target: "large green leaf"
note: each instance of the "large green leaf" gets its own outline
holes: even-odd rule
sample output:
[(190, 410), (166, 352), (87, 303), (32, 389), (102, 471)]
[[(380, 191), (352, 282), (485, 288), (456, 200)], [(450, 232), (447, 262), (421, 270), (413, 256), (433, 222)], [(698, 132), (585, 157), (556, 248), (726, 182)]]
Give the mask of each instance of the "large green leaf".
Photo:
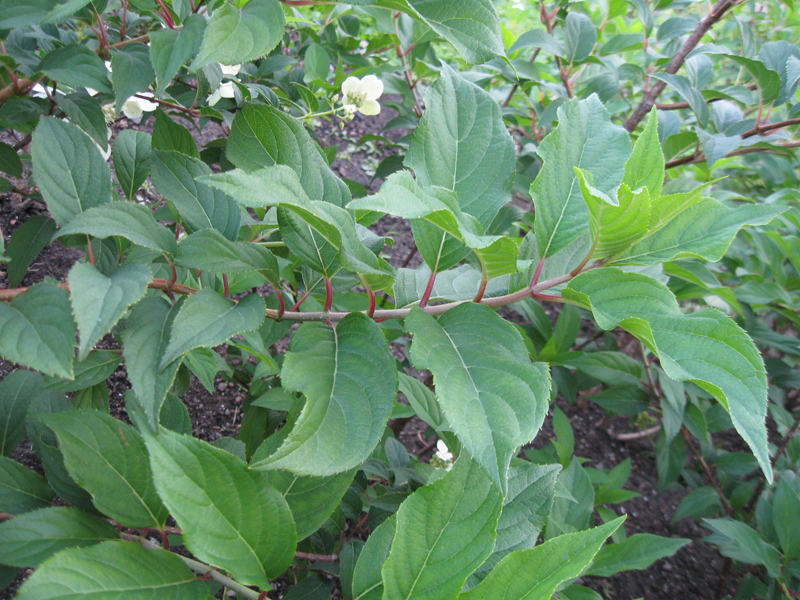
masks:
[(588, 16), (576, 11), (570, 11), (567, 15), (564, 24), (564, 57), (569, 63), (573, 63), (583, 61), (591, 54), (597, 39), (597, 30), (591, 20)]
[[(686, 209), (660, 228), (637, 243), (616, 262), (623, 264), (641, 264), (648, 265), (681, 258), (702, 258), (709, 261), (719, 261), (730, 245), (740, 228), (746, 225), (764, 225), (786, 210), (785, 206), (758, 204), (739, 205), (733, 208), (711, 198), (705, 198)], [(655, 204), (664, 199), (662, 196)]]
[(9, 303), (0, 303), (0, 354), (11, 361), (37, 370), (43, 373), (73, 379), (73, 368), (74, 348), (76, 344), (76, 327), (72, 317), (68, 292), (57, 286), (50, 280), (33, 286), (25, 293), (15, 298)]
[[(373, 289), (388, 289), (391, 285), (394, 271), (389, 264), (366, 247), (359, 239), (354, 218), (348, 211), (328, 202), (312, 201), (308, 196), (296, 172), (285, 165), (277, 165), (249, 173), (240, 169), (206, 177), (204, 181), (236, 198), (238, 202), (246, 206), (257, 207), (278, 206), (285, 210), (278, 211), (278, 221), (286, 243), (290, 250), (312, 267), (329, 277), (338, 269), (339, 264), (347, 270), (363, 275)], [(327, 244), (339, 251), (338, 257)]]
[(424, 186), (435, 185), (456, 192), (461, 211), (476, 217), (484, 229), (490, 225), (500, 208), (511, 200), (511, 190), (514, 176), (515, 146), (502, 118), (498, 104), (489, 93), (460, 76), (445, 64), (437, 81), (427, 89), (424, 95), (426, 110), (415, 131), (404, 164), (414, 170), (419, 183)]
[(165, 397), (171, 386), (181, 362), (176, 360), (160, 370), (159, 365), (167, 347), (172, 323), (180, 308), (179, 304), (174, 307), (163, 297), (151, 297), (143, 300), (135, 306), (127, 320), (126, 329), (122, 334), (123, 352), (127, 373), (137, 399), (142, 407), (151, 427), (157, 428), (160, 413)]
[(539, 465), (528, 463), (520, 466), (510, 468), (508, 478), (508, 492), (504, 500), (504, 504), (497, 528), (497, 536), (493, 552), (487, 559), (468, 579), (467, 586), (473, 587), (483, 580), (504, 557), (513, 552), (533, 548), (536, 544), (540, 533), (546, 524), (553, 501), (555, 487), (560, 467), (556, 465)]
[(116, 103), (116, 112), (120, 112), (125, 101), (135, 93), (147, 90), (155, 78), (155, 73), (151, 65), (148, 45), (139, 42), (129, 44), (120, 49), (111, 52), (111, 64), (112, 70), (111, 77), (114, 88)]
[(176, 358), (195, 348), (216, 346), (225, 342), (235, 334), (258, 329), (265, 317), (266, 307), (262, 298), (255, 294), (249, 294), (237, 302), (225, 298), (213, 290), (206, 288), (187, 298), (172, 324), (169, 343), (159, 364), (159, 371), (165, 368)]
[(43, 72), (51, 79), (71, 87), (89, 87), (107, 93), (112, 93), (111, 84), (109, 80), (109, 72), (96, 52), (84, 45), (78, 44), (71, 44), (48, 53), (38, 66), (37, 70)]
[(102, 412), (90, 410), (65, 411), (41, 417), (41, 421), (56, 434), (66, 467), (72, 478), (92, 495), (95, 506), (102, 512), (123, 525), (134, 528), (154, 527), (162, 528), (168, 515), (155, 490), (147, 460), (147, 452), (140, 434), (131, 426)]
[(102, 238), (113, 236), (121, 236), (140, 246), (174, 255), (177, 248), (174, 234), (157, 222), (151, 211), (147, 207), (131, 202), (112, 202), (108, 204), (94, 208), (78, 215), (59, 231), (59, 235), (64, 235), (80, 233)]
[(63, 456), (59, 448), (56, 435), (37, 417), (54, 413), (73, 410), (73, 406), (70, 401), (61, 394), (51, 392), (41, 395), (32, 402), (29, 411), (27, 422), (27, 430), (37, 457), (41, 460), (48, 483), (60, 498), (73, 506), (96, 514), (90, 495), (71, 478), (64, 465)]
[(456, 597), (469, 575), (491, 554), (495, 541), (495, 531), (502, 508), (502, 495), (480, 466), (463, 452), (451, 471), (437, 481), (418, 490), (401, 505), (397, 515), (397, 529), (388, 558), (382, 569), (383, 600), (437, 600)]
[(396, 516), (393, 514), (377, 527), (368, 538), (359, 556), (353, 573), (352, 586), (352, 600), (381, 600), (383, 593), (383, 583), (381, 575), (381, 569), (389, 556), (390, 550), (396, 531)]
[(183, 20), (183, 27), (179, 29), (160, 28), (150, 33), (150, 58), (156, 77), (156, 95), (161, 96), (181, 67), (189, 60), (196, 55), (200, 48), (206, 26), (206, 21), (201, 15), (193, 14)]
[(84, 91), (79, 91), (63, 96), (58, 94), (54, 98), (58, 106), (74, 124), (78, 126), (91, 137), (101, 148), (105, 152), (108, 147), (108, 128), (100, 102)]
[(146, 440), (155, 481), (159, 493), (183, 532), (183, 540), (188, 550), (201, 560), (228, 571), (241, 583), (270, 589), (269, 579), (279, 575), (292, 563), (296, 544), (295, 527), (289, 507), (281, 494), (267, 484), (264, 476), (249, 469), (246, 463), (234, 455), (195, 438), (174, 433), (161, 427), (158, 437), (148, 436)]
[(466, 302), (435, 319), (419, 309), (413, 309), (406, 319), (405, 326), (415, 336), (409, 356), (417, 369), (428, 369), (433, 373), (437, 397), (454, 432), (475, 461), (485, 469), (497, 487), (505, 494), (507, 489), (507, 470), (511, 459), (522, 445), (532, 440), (542, 423), (549, 405), (550, 377), (545, 363), (532, 363), (519, 331), (486, 306)]
[(603, 577), (608, 577), (624, 570), (647, 568), (657, 560), (672, 555), (692, 540), (683, 538), (670, 538), (644, 533), (637, 533), (620, 542), (604, 546), (596, 556), (591, 567), (587, 570), (586, 574)]
[(151, 176), (157, 191), (174, 204), (184, 221), (188, 232), (211, 228), (220, 231), (226, 238), (233, 240), (237, 239), (241, 221), (241, 213), (238, 204), (222, 192), (195, 180), (199, 177), (211, 174), (211, 169), (199, 159), (173, 151), (163, 151), (155, 150)]
[(87, 356), (98, 340), (108, 333), (131, 306), (145, 295), (148, 283), (152, 281), (152, 273), (148, 265), (140, 263), (131, 263), (123, 264), (108, 275), (104, 275), (89, 263), (79, 263), (72, 268), (69, 274), (70, 293), (72, 308), (80, 336), (78, 359), (82, 360)]
[(152, 158), (151, 145), (151, 136), (145, 132), (129, 129), (122, 131), (118, 134), (113, 147), (113, 156), (115, 171), (121, 188), (127, 199), (131, 201), (135, 200), (135, 194), (150, 174)]
[(44, 377), (46, 389), (62, 392), (75, 392), (98, 384), (107, 380), (116, 369), (120, 362), (119, 354), (112, 350), (98, 350), (89, 354), (87, 358), (79, 362), (74, 362), (74, 380), (48, 376)]
[(36, 567), (49, 557), (66, 548), (88, 546), (107, 540), (119, 539), (119, 533), (108, 521), (75, 508), (61, 507), (51, 507), (24, 514), (0, 524), (0, 563), (20, 567)]
[(33, 24), (58, 22), (88, 4), (90, 0), (0, 0), (0, 28), (7, 29), (26, 27)]
[(358, 470), (354, 468), (349, 471), (326, 477), (317, 477), (297, 475), (284, 470), (272, 470), (265, 473), (268, 483), (283, 495), (290, 508), (295, 522), (298, 542), (303, 540), (318, 530), (336, 509)]
[(455, 194), (450, 190), (437, 186), (422, 187), (407, 170), (390, 176), (377, 194), (352, 201), (347, 208), (387, 213), (409, 219), (422, 220), (431, 226), (429, 230), (415, 228), (415, 239), (421, 255), (431, 269), (443, 270), (449, 267), (453, 261), (442, 262), (442, 236), (445, 232), (462, 246), (471, 249), (476, 255), (489, 278), (517, 272), (518, 245), (508, 237), (482, 235), (484, 229), (475, 217), (461, 211)]
[(10, 261), (7, 267), (8, 285), (13, 288), (19, 286), (27, 272), (29, 267), (38, 256), (44, 247), (51, 241), (56, 230), (56, 225), (54, 220), (44, 215), (35, 215), (23, 223), (14, 233), (11, 237), (6, 252)]
[(241, 8), (227, 2), (215, 10), (204, 33), (201, 47), (190, 68), (193, 72), (208, 64), (214, 62), (231, 65), (248, 62), (265, 55), (275, 47), (283, 35), (285, 20), (282, 5), (276, 0), (250, 0)]
[(394, 360), (382, 331), (372, 320), (360, 313), (351, 313), (334, 328), (320, 323), (304, 323), (294, 334), (289, 351), (285, 357), (281, 374), (283, 387), (289, 391), (301, 391), (306, 395), (307, 401), (300, 416), (282, 446), (268, 458), (252, 465), (257, 468), (285, 469), (301, 475), (327, 476), (351, 469), (366, 460), (381, 438), (391, 411), (397, 391), (397, 373)]
[(589, 211), (589, 222), (594, 248), (592, 258), (607, 258), (622, 253), (647, 234), (648, 221), (651, 213), (650, 195), (646, 187), (632, 191), (627, 184), (621, 184), (617, 191), (617, 199), (613, 200), (593, 186), (593, 177), (590, 173), (576, 167), (575, 171), (578, 177), (582, 194)]
[(148, 550), (131, 542), (109, 541), (86, 548), (76, 548), (64, 550), (43, 563), (23, 585), (16, 596), (18, 600), (82, 600), (89, 598), (96, 600), (113, 600), (124, 597), (128, 600), (148, 600), (156, 598), (169, 598), (173, 600), (206, 600), (208, 596), (208, 587), (196, 578), (194, 573), (173, 553), (160, 549)]
[(460, 595), (458, 600), (549, 600), (561, 583), (578, 577), (599, 550), (604, 542), (624, 521), (625, 517), (620, 517), (608, 523), (592, 529), (563, 535), (552, 539), (537, 547), (512, 553), (500, 562), (481, 584), (469, 591)]
[(572, 299), (591, 309), (599, 326), (607, 330), (621, 326), (637, 336), (660, 357), (663, 369), (671, 377), (679, 381), (693, 381), (714, 395), (730, 413), (735, 427), (754, 453), (769, 481), (772, 475), (765, 428), (767, 382), (762, 358), (750, 338), (730, 319), (713, 308), (686, 315), (681, 313), (674, 295), (666, 286), (647, 276), (611, 268), (591, 270), (576, 277), (563, 292), (564, 297)]
[(9, 456), (13, 452), (26, 436), (25, 423), (29, 404), (37, 396), (44, 391), (42, 377), (37, 373), (25, 370), (17, 370), (5, 376), (0, 383), (0, 456)]
[(110, 169), (94, 142), (76, 126), (52, 117), (42, 117), (33, 135), (31, 150), (34, 176), (52, 216), (59, 225), (65, 225), (76, 215), (90, 208), (110, 202), (111, 182)]
[(463, 59), (469, 63), (482, 63), (505, 55), (499, 19), (491, 0), (463, 0), (456, 2), (449, 0), (384, 0), (378, 4), (397, 10), (401, 10), (420, 19), (455, 47)]
[(50, 506), (54, 498), (53, 492), (43, 477), (34, 471), (9, 458), (2, 456), (0, 460), (0, 511), (15, 515)]
[(226, 273), (233, 273), (253, 271), (265, 272), (272, 281), (277, 281), (278, 264), (276, 258), (268, 249), (253, 243), (245, 242), (232, 242), (217, 231), (212, 229), (206, 229), (193, 233), (180, 242), (176, 259), (176, 263), (182, 266), (211, 272)]
[(309, 198), (313, 200), (323, 200), (342, 207), (352, 198), (345, 183), (334, 174), (314, 141), (301, 123), (283, 111), (264, 104), (245, 104), (234, 119), (226, 148), (226, 156), (234, 165), (250, 172), (276, 164), (286, 165), (296, 172)]
[(543, 258), (553, 255), (575, 242), (586, 232), (588, 215), (574, 168), (578, 167), (592, 174), (598, 190), (611, 196), (623, 178), (625, 163), (631, 152), (630, 138), (625, 130), (611, 123), (609, 114), (596, 95), (583, 100), (572, 99), (558, 107), (558, 127), (545, 138), (538, 148), (538, 153), (544, 163), (530, 190), (536, 210), (535, 231), (539, 255)]

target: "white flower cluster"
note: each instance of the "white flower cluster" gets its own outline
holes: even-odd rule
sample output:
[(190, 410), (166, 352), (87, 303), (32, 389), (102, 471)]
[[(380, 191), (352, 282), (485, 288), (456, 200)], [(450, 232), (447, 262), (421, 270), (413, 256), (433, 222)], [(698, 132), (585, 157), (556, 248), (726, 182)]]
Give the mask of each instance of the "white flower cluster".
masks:
[(342, 85), (342, 92), (343, 96), (342, 100), (343, 106), (347, 114), (352, 115), (357, 111), (365, 115), (372, 116), (377, 115), (381, 112), (381, 107), (377, 100), (382, 94), (384, 87), (383, 83), (374, 75), (368, 75), (361, 79), (352, 76), (347, 78)]
[[(234, 82), (229, 80), (222, 83), (210, 96), (208, 102), (209, 106), (214, 106), (220, 99), (225, 98), (229, 99), (234, 98), (235, 94), (234, 90), (235, 86)], [(238, 74), (241, 68), (241, 65), (220, 65), (224, 79), (234, 79)]]

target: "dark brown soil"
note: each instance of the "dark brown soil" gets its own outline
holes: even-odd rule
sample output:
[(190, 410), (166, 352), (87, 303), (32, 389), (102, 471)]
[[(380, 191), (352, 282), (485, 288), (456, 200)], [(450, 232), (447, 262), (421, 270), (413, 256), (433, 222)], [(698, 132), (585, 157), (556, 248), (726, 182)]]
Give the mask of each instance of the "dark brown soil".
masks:
[[(560, 400), (559, 405), (570, 418), (576, 437), (576, 455), (590, 459), (589, 466), (611, 468), (630, 456), (634, 468), (626, 488), (637, 491), (641, 496), (616, 507), (619, 513), (628, 515), (626, 526), (628, 533), (648, 532), (666, 536), (692, 538), (692, 542), (672, 557), (657, 563), (647, 570), (626, 572), (605, 580), (587, 577), (582, 583), (591, 587), (608, 600), (657, 599), (709, 600), (715, 596), (724, 561), (713, 547), (700, 541), (704, 534), (696, 522), (688, 519), (673, 523), (672, 518), (685, 492), (676, 488), (659, 495), (653, 448), (647, 439), (623, 443), (609, 436), (602, 410), (591, 403), (584, 410)], [(370, 193), (376, 191), (382, 181), (372, 178), (377, 161), (393, 152), (376, 144), (374, 148), (356, 148), (355, 143), (366, 133), (381, 134), (381, 128), (394, 116), (389, 108), (377, 118), (358, 117), (341, 132), (334, 124), (322, 123), (317, 132), (324, 146), (335, 144), (339, 147), (339, 156), (333, 167), (334, 171), (365, 186)], [(241, 422), (243, 389), (217, 378), (215, 392), (211, 395), (195, 380), (184, 399), (192, 419), (194, 434), (199, 438), (211, 441), (220, 437), (236, 435)], [(22, 285), (32, 285), (47, 276), (63, 281), (72, 265), (83, 256), (80, 251), (54, 242), (48, 245), (32, 266)], [(0, 227), (8, 240), (18, 226), (33, 215), (45, 213), (45, 209), (35, 203), (24, 203), (19, 196), (0, 196)], [(372, 226), (379, 234), (394, 236), (395, 242), (389, 258), (398, 267), (414, 250), (409, 225), (398, 219), (385, 217)], [(425, 438), (426, 425), (414, 417), (399, 436), (409, 450), (426, 459), (431, 455), (431, 440)], [(109, 379), (112, 413), (127, 420), (123, 402), (124, 393), (129, 386), (123, 366)], [(41, 467), (26, 440), (14, 454), (14, 458), (39, 471)], [(553, 432), (549, 416), (533, 445), (541, 448), (552, 438)], [(13, 364), (0, 359), (0, 379), (16, 368)], [(0, 600), (12, 599), (20, 578), (15, 586), (0, 594)], [(0, 287), (7, 287), (5, 272), (0, 270)], [(396, 141), (403, 132), (394, 131), (386, 134)], [(419, 265), (419, 256), (413, 256), (410, 266)], [(204, 143), (212, 133), (206, 132), (198, 140)], [(125, 128), (129, 124), (121, 121), (118, 128)], [(281, 597), (276, 591), (270, 597)]]

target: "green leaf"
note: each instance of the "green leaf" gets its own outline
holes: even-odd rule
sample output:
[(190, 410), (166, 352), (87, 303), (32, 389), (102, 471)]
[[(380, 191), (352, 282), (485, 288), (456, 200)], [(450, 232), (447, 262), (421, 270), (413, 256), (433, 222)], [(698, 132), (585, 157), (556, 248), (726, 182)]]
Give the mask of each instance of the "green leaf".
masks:
[(578, 531), (588, 528), (592, 521), (594, 511), (595, 491), (591, 479), (579, 460), (572, 460), (567, 468), (559, 474), (557, 486), (561, 491), (555, 499), (553, 505), (546, 530), (545, 539), (551, 539), (563, 533)]
[(396, 10), (402, 10), (420, 19), (454, 46), (464, 60), (472, 64), (482, 63), (505, 55), (498, 15), (491, 0), (464, 0), (460, 2), (454, 2), (447, 0), (393, 0), (380, 3)]
[[(435, 185), (456, 192), (459, 207), (463, 212), (475, 217), (484, 229), (488, 227), (502, 206), (511, 200), (515, 160), (515, 146), (502, 118), (500, 109), (494, 98), (484, 90), (463, 78), (444, 63), (440, 77), (424, 94), (426, 110), (415, 131), (404, 164), (413, 170), (421, 186)], [(464, 10), (463, 3), (458, 10)]]
[(651, 203), (648, 188), (640, 188), (633, 192), (624, 182), (618, 189), (616, 203), (593, 186), (593, 178), (591, 174), (576, 167), (575, 171), (578, 176), (581, 191), (589, 211), (589, 223), (594, 245), (592, 258), (607, 258), (622, 253), (646, 235), (648, 222), (651, 212)]
[(397, 514), (397, 529), (388, 558), (382, 569), (384, 600), (413, 599), (437, 600), (441, 598), (453, 598), (462, 588), (468, 576), (491, 554), (495, 541), (495, 531), (502, 508), (502, 496), (481, 467), (463, 452), (451, 471), (437, 481), (418, 490), (402, 503)]
[(215, 62), (228, 65), (233, 65), (247, 62), (265, 55), (277, 45), (284, 33), (285, 19), (281, 4), (276, 0), (250, 0), (242, 9), (228, 3), (215, 10), (204, 34), (202, 44), (198, 53), (189, 70), (195, 71), (208, 64)]
[(0, 171), (17, 178), (23, 177), (23, 164), (16, 150), (8, 144), (4, 143), (0, 143)]
[(296, 526), (298, 542), (305, 539), (320, 528), (338, 506), (356, 474), (357, 468), (334, 475), (325, 477), (316, 477), (296, 475), (287, 471), (273, 470), (265, 473), (268, 483), (283, 495), (292, 513)]
[(90, 410), (72, 410), (44, 416), (40, 420), (56, 434), (66, 467), (72, 478), (92, 495), (94, 505), (103, 513), (125, 526), (133, 528), (152, 527), (162, 529), (168, 515), (155, 490), (147, 460), (147, 452), (141, 436), (136, 429), (104, 413)]
[(0, 456), (9, 456), (26, 437), (25, 422), (29, 405), (32, 400), (45, 390), (41, 376), (37, 373), (25, 370), (17, 370), (6, 375), (0, 382)]
[(177, 358), (192, 349), (200, 347), (213, 347), (221, 344), (237, 333), (258, 329), (265, 317), (265, 303), (257, 294), (249, 294), (237, 302), (225, 298), (213, 290), (206, 288), (187, 298), (174, 320), (172, 324), (169, 343), (159, 364), (161, 371)]
[(591, 567), (587, 570), (586, 575), (608, 577), (622, 571), (634, 569), (639, 570), (647, 568), (657, 560), (672, 555), (682, 547), (691, 542), (691, 540), (682, 538), (670, 538), (644, 533), (638, 533), (628, 537), (622, 541), (604, 546), (596, 556)]
[(433, 372), (438, 400), (454, 432), (475, 461), (485, 469), (496, 486), (505, 494), (507, 487), (506, 473), (511, 459), (522, 444), (529, 442), (540, 428), (549, 405), (550, 379), (545, 363), (532, 363), (518, 330), (487, 307), (473, 303), (465, 303), (447, 312), (436, 320), (420, 309), (413, 309), (406, 319), (404, 327), (414, 335), (410, 356), (415, 367)]
[(782, 473), (775, 490), (773, 498), (773, 511), (772, 518), (778, 539), (786, 557), (792, 559), (800, 558), (800, 533), (796, 526), (786, 526), (793, 521), (793, 515), (800, 514), (800, 494), (798, 494), (798, 477), (791, 470), (787, 470)]
[(188, 129), (169, 116), (162, 109), (157, 109), (155, 113), (155, 122), (153, 130), (152, 143), (152, 149), (155, 150), (169, 152), (177, 152), (198, 159), (200, 158), (199, 150), (192, 134)]
[(383, 593), (383, 584), (381, 574), (381, 569), (389, 556), (391, 545), (394, 539), (396, 531), (396, 518), (393, 514), (377, 527), (368, 538), (359, 556), (354, 570), (352, 584), (352, 594), (353, 600), (381, 600)]
[(718, 519), (703, 519), (703, 524), (715, 533), (703, 540), (718, 545), (720, 553), (724, 556), (750, 564), (763, 565), (771, 577), (779, 577), (782, 570), (780, 554), (776, 548), (765, 541), (758, 532), (744, 523), (727, 518)]
[(418, 417), (432, 427), (438, 432), (451, 430), (443, 413), (436, 400), (434, 393), (421, 381), (415, 378), (409, 376), (402, 372), (399, 372), (399, 389), (405, 396), (411, 406)]
[(158, 223), (148, 207), (132, 202), (112, 202), (103, 206), (90, 209), (80, 214), (59, 230), (59, 236), (73, 234), (85, 234), (100, 238), (115, 236), (123, 237), (140, 246), (173, 255), (178, 251), (174, 233)]
[(293, 561), (296, 543), (295, 527), (289, 507), (281, 494), (267, 484), (263, 475), (250, 470), (245, 462), (233, 455), (195, 438), (174, 433), (162, 428), (158, 437), (148, 436), (146, 440), (157, 489), (182, 531), (185, 547), (200, 560), (230, 572), (237, 581), (246, 585), (256, 585), (263, 589), (270, 589), (269, 579), (280, 575)]
[(61, 507), (51, 507), (24, 514), (0, 524), (0, 563), (21, 567), (36, 567), (46, 559), (66, 548), (90, 546), (106, 540), (119, 539), (119, 533), (108, 521), (75, 508)]
[[(11, 29), (25, 27), (47, 21), (55, 20), (65, 9), (72, 12), (76, 11), (90, 0), (69, 0), (65, 1), (53, 0), (0, 0), (0, 29)], [(54, 18), (48, 18), (51, 14)]]
[(532, 29), (522, 34), (511, 47), (508, 51), (509, 55), (522, 48), (534, 48), (543, 50), (548, 53), (557, 56), (563, 56), (564, 52), (562, 44), (552, 35), (541, 29)]
[(778, 73), (759, 60), (754, 59), (732, 54), (722, 54), (726, 57), (743, 66), (755, 80), (759, 90), (763, 104), (768, 105), (778, 98), (781, 91), (781, 79)]
[(615, 386), (637, 386), (645, 375), (641, 361), (632, 358), (622, 352), (596, 351), (597, 352), (580, 353), (577, 357), (568, 359), (565, 364), (571, 367), (575, 367), (582, 372), (608, 385)]
[(86, 46), (79, 44), (71, 44), (49, 52), (38, 66), (37, 70), (46, 74), (50, 79), (71, 87), (86, 87), (107, 93), (112, 93), (108, 70), (97, 54)]
[(436, 233), (431, 236), (415, 232), (415, 240), (422, 256), (430, 268), (447, 269), (452, 261), (442, 262), (440, 253), (442, 249), (442, 234), (446, 233), (468, 248), (474, 251), (490, 279), (517, 271), (518, 246), (512, 239), (502, 236), (482, 236), (482, 227), (475, 217), (462, 212), (453, 191), (437, 186), (422, 187), (413, 177), (409, 171), (401, 171), (390, 176), (377, 194), (352, 201), (347, 208), (388, 213), (405, 218), (426, 221)]
[(152, 159), (151, 144), (151, 136), (145, 132), (133, 130), (123, 130), (118, 134), (113, 147), (113, 157), (115, 170), (120, 186), (128, 200), (135, 201), (135, 195), (150, 173)]
[(68, 293), (49, 280), (31, 287), (26, 292), (8, 303), (0, 303), (0, 355), (15, 363), (35, 369), (43, 373), (72, 379), (76, 328), (72, 316)]
[(111, 179), (109, 167), (93, 141), (76, 126), (51, 117), (42, 117), (33, 135), (31, 150), (34, 176), (52, 216), (59, 225), (65, 225), (76, 215), (90, 208), (108, 203), (111, 199)]
[(328, 77), (330, 73), (330, 58), (324, 47), (321, 44), (313, 43), (308, 46), (304, 55), (304, 82), (308, 83), (317, 80), (325, 81)]
[(651, 77), (662, 81), (675, 90), (684, 101), (688, 104), (695, 114), (698, 123), (703, 129), (707, 126), (710, 113), (708, 105), (703, 95), (699, 90), (692, 86), (691, 82), (685, 76), (663, 73), (652, 73)]
[(206, 20), (200, 15), (193, 14), (184, 19), (182, 29), (161, 28), (150, 33), (150, 59), (157, 78), (156, 96), (161, 96), (183, 65), (198, 53), (206, 26)]
[(31, 404), (27, 421), (27, 430), (37, 457), (41, 460), (48, 483), (60, 498), (71, 505), (92, 513), (96, 513), (96, 509), (92, 503), (90, 495), (70, 477), (63, 463), (63, 456), (58, 447), (56, 435), (36, 417), (42, 415), (73, 410), (72, 404), (61, 394), (51, 392), (38, 396)]
[(603, 268), (586, 272), (575, 278), (563, 292), (564, 297), (577, 301), (591, 309), (599, 326), (607, 330), (622, 326), (640, 339), (660, 357), (662, 368), (670, 377), (679, 381), (692, 381), (715, 396), (731, 415), (735, 428), (751, 448), (768, 480), (773, 479), (764, 425), (766, 414), (766, 375), (760, 354), (750, 338), (732, 320), (712, 308), (686, 315), (681, 313), (675, 298), (666, 286), (647, 276), (611, 268)]
[(206, 229), (194, 233), (186, 237), (179, 245), (176, 261), (179, 265), (211, 272), (226, 273), (233, 273), (253, 271), (263, 272), (272, 281), (278, 281), (278, 265), (275, 256), (267, 249), (254, 243), (244, 242), (231, 242), (216, 230)]
[(570, 63), (574, 63), (582, 61), (589, 57), (593, 49), (597, 39), (597, 30), (589, 17), (579, 12), (572, 11), (567, 14), (564, 24), (564, 53), (563, 57)]
[(135, 93), (147, 90), (155, 78), (155, 73), (151, 65), (148, 45), (141, 43), (133, 43), (111, 52), (111, 62), (112, 70), (111, 77), (114, 89), (116, 103), (115, 107), (118, 114), (121, 110), (124, 102)]
[(467, 586), (473, 587), (483, 580), (504, 557), (513, 552), (533, 548), (536, 544), (540, 533), (546, 524), (553, 501), (555, 485), (560, 468), (556, 465), (539, 465), (526, 463), (509, 469), (508, 490), (497, 528), (497, 536), (493, 552), (487, 559), (468, 579)]
[(282, 386), (288, 391), (300, 391), (306, 395), (307, 401), (300, 416), (282, 446), (265, 460), (252, 464), (254, 468), (285, 469), (300, 475), (326, 476), (349, 470), (365, 461), (382, 437), (398, 389), (395, 362), (382, 331), (375, 322), (360, 313), (351, 313), (334, 328), (321, 323), (304, 323), (293, 336), (290, 348), (285, 357), (281, 373)]
[(245, 104), (234, 119), (226, 148), (226, 156), (236, 166), (248, 172), (252, 172), (276, 164), (286, 165), (296, 172), (304, 189), (311, 200), (326, 201), (343, 208), (351, 198), (347, 185), (333, 173), (318, 147), (300, 121), (281, 110), (265, 105)]
[(148, 550), (133, 542), (109, 541), (86, 548), (75, 548), (62, 551), (43, 563), (23, 585), (17, 595), (17, 600), (79, 600), (89, 598), (96, 600), (111, 600), (123, 597), (134, 600), (168, 597), (174, 600), (207, 600), (209, 588), (173, 553), (159, 549)]
[(19, 286), (27, 272), (28, 268), (38, 256), (44, 247), (51, 241), (56, 230), (55, 220), (43, 215), (36, 215), (30, 218), (17, 229), (11, 237), (6, 252), (10, 262), (7, 268), (8, 278), (8, 285), (13, 288)]
[(63, 96), (58, 94), (54, 98), (59, 108), (68, 116), (71, 121), (86, 133), (106, 152), (108, 145), (108, 129), (100, 102), (82, 90)]
[(0, 511), (14, 515), (20, 514), (50, 506), (54, 498), (53, 492), (43, 477), (34, 471), (22, 465), (18, 462), (4, 456), (0, 456)]
[(767, 42), (761, 45), (758, 56), (766, 67), (778, 73), (780, 80), (780, 90), (775, 102), (776, 107), (790, 101), (797, 88), (798, 79), (800, 79), (800, 50), (798, 46), (787, 41), (780, 40)]
[(630, 138), (626, 130), (611, 124), (608, 112), (595, 95), (583, 100), (571, 100), (558, 107), (558, 127), (545, 138), (537, 150), (544, 163), (530, 190), (536, 210), (535, 233), (540, 257), (546, 258), (557, 253), (582, 237), (586, 231), (588, 213), (581, 192), (574, 166), (591, 173), (599, 191), (611, 196), (624, 176), (624, 165), (631, 152)]
[(134, 307), (127, 321), (126, 330), (122, 333), (123, 353), (127, 372), (138, 402), (142, 407), (150, 425), (154, 430), (158, 426), (160, 413), (165, 397), (171, 386), (181, 362), (177, 360), (172, 362), (162, 370), (158, 369), (168, 343), (172, 322), (180, 309), (180, 303), (173, 308), (165, 298), (151, 297), (143, 300)]
[[(686, 209), (662, 227), (644, 237), (617, 260), (616, 264), (638, 264), (649, 265), (682, 258), (700, 258), (714, 262), (722, 258), (739, 230), (746, 225), (764, 225), (786, 210), (785, 206), (758, 204), (750, 204), (740, 205), (733, 208), (711, 198), (705, 198)], [(661, 197), (656, 203), (663, 201), (665, 197)]]
[(657, 111), (654, 106), (648, 118), (645, 128), (635, 143), (631, 154), (625, 164), (623, 181), (630, 189), (634, 191), (641, 187), (647, 188), (651, 198), (657, 198), (661, 196), (664, 176), (665, 161), (658, 135), (658, 124)]
[(131, 263), (123, 264), (108, 275), (104, 275), (89, 263), (79, 263), (71, 269), (68, 279), (71, 291), (71, 305), (80, 336), (78, 359), (83, 360), (93, 348), (95, 343), (108, 333), (130, 307), (144, 296), (147, 290), (147, 286), (152, 280), (152, 273), (148, 265), (140, 263)]
[(155, 150), (151, 176), (157, 191), (174, 204), (184, 220), (187, 231), (191, 232), (209, 228), (218, 230), (227, 238), (233, 240), (237, 238), (241, 221), (241, 214), (238, 204), (226, 195), (204, 183), (195, 180), (199, 177), (211, 174), (211, 169), (199, 159), (173, 151), (163, 151)]
[(503, 559), (480, 585), (459, 596), (459, 600), (494, 600), (498, 598), (505, 600), (549, 600), (563, 582), (576, 578), (590, 563), (605, 541), (624, 521), (625, 517), (620, 517), (612, 521), (592, 529), (563, 535), (549, 540), (543, 544), (532, 549), (515, 552)]

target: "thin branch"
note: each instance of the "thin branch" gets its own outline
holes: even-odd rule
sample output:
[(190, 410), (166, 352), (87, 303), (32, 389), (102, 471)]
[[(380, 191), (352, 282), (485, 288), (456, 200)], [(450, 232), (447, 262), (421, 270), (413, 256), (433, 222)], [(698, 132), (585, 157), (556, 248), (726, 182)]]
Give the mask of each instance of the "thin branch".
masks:
[(762, 135), (778, 129), (793, 125), (800, 124), (800, 117), (770, 123), (765, 123), (752, 129), (749, 131), (742, 134), (741, 137), (745, 139), (758, 135)]
[(700, 451), (695, 445), (687, 428), (682, 425), (681, 430), (684, 439), (692, 452), (699, 461), (706, 476), (719, 497), (722, 507), (728, 515), (735, 518), (736, 513), (722, 490), (718, 480)]
[[(792, 426), (784, 437), (778, 449), (771, 459), (771, 464), (774, 468), (776, 463), (786, 450), (790, 442), (795, 436), (800, 428), (800, 412), (796, 417)], [(760, 496), (764, 489), (766, 480), (763, 477), (758, 483), (744, 509), (746, 514), (750, 514), (755, 507)]]
[[(675, 74), (684, 63), (689, 54), (697, 45), (706, 33), (731, 9), (739, 3), (735, 0), (718, 0), (707, 15), (703, 18), (678, 52), (672, 59), (665, 70), (666, 74)], [(639, 124), (650, 111), (657, 99), (666, 87), (666, 83), (658, 79), (646, 94), (625, 124), (625, 129), (629, 132), (633, 132)]]

